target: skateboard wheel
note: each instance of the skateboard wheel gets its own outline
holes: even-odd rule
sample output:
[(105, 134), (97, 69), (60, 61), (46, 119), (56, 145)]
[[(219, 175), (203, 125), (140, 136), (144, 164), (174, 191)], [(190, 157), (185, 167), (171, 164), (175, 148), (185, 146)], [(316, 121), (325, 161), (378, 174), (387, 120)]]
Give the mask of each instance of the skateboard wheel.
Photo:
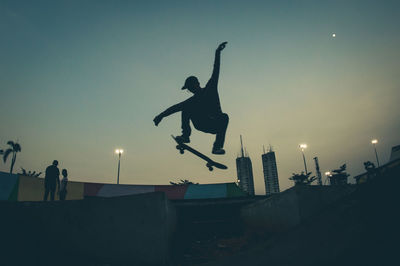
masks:
[(209, 169), (208, 167), (209, 171), (213, 171), (213, 167), (209, 167)]
[(176, 148), (177, 149), (180, 151), (180, 154), (184, 154), (184, 149), (179, 145), (177, 145)]

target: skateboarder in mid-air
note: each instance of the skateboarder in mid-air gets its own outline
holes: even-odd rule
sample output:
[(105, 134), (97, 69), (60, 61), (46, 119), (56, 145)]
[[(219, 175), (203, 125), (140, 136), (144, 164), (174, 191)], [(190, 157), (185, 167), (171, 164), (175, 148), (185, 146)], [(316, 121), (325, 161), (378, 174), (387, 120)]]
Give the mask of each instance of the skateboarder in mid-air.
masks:
[(193, 93), (193, 96), (186, 100), (170, 107), (158, 115), (153, 120), (157, 127), (163, 118), (180, 111), (182, 116), (182, 135), (177, 137), (177, 140), (184, 143), (190, 143), (190, 138), (191, 133), (190, 120), (191, 120), (195, 128), (200, 131), (207, 133), (216, 134), (216, 139), (213, 146), (212, 151), (213, 154), (225, 154), (224, 146), (225, 136), (229, 120), (228, 115), (222, 112), (218, 93), (218, 82), (220, 66), (220, 58), (221, 52), (225, 47), (228, 42), (223, 42), (217, 47), (215, 54), (214, 68), (210, 79), (204, 88), (201, 88), (197, 77), (191, 76), (187, 78), (182, 89), (186, 89)]

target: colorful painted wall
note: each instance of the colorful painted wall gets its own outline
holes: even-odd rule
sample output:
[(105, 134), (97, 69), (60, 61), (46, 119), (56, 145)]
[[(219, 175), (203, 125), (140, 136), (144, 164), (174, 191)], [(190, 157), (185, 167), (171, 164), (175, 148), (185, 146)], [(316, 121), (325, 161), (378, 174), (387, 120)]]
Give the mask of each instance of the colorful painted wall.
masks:
[(18, 183), (19, 177), (18, 175), (1, 172), (0, 173), (0, 200), (12, 201), (16, 201), (18, 196), (18, 191), (19, 185)]
[[(31, 177), (29, 176), (18, 175), (19, 179), (18, 192), (18, 196), (17, 201), (39, 201), (43, 200), (44, 190), (44, 179), (42, 178)], [(74, 200), (83, 199), (84, 197), (83, 190), (84, 192), (84, 183), (78, 182), (68, 182), (67, 189), (68, 192), (66, 198), (68, 200)], [(58, 195), (56, 192), (56, 200), (59, 200)]]
[[(173, 185), (128, 185), (106, 184), (94, 183), (72, 182), (68, 182), (67, 189), (67, 200), (78, 200), (87, 197), (114, 197), (132, 195), (161, 191), (165, 193), (168, 199), (174, 200), (177, 199), (200, 199), (219, 198), (242, 197), (247, 195), (234, 183), (207, 184), (201, 185), (192, 184), (179, 186)], [(43, 200), (44, 190), (44, 179), (40, 178), (0, 172), (0, 200), (13, 201), (39, 201)], [(55, 199), (58, 200), (58, 194)]]

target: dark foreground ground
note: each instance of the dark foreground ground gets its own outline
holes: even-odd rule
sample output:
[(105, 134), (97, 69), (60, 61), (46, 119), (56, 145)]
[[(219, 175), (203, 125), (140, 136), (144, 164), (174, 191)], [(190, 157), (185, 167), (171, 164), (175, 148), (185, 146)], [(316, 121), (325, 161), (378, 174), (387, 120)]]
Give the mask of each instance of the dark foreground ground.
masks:
[[(232, 211), (231, 222), (217, 219), (199, 222), (192, 218), (192, 223), (187, 223), (179, 227), (178, 242), (174, 248), (173, 265), (281, 265), (293, 266), (310, 265), (400, 265), (400, 244), (399, 240), (400, 214), (399, 200), (400, 176), (400, 170), (398, 166), (364, 185), (359, 185), (354, 193), (322, 211), (295, 228), (287, 232), (274, 235), (251, 231), (243, 225), (234, 210), (219, 209), (219, 212)], [(186, 221), (190, 220), (186, 213)]]
[[(172, 203), (176, 209), (177, 221), (170, 254), (169, 265), (230, 265), (283, 265), (287, 266), (318, 265), (400, 265), (399, 234), (400, 220), (399, 209), (400, 168), (398, 165), (365, 184), (357, 186), (355, 192), (329, 206), (294, 228), (283, 233), (270, 234), (253, 230), (241, 220), (240, 207), (258, 200), (258, 197), (221, 200), (187, 201), (176, 201)], [(47, 236), (38, 229), (44, 227), (37, 223), (40, 209), (27, 208), (35, 215), (19, 216), (12, 212), (1, 217), (1, 227), (0, 265), (63, 265), (112, 266), (141, 265), (130, 263), (119, 264), (112, 260), (79, 254), (80, 247), (73, 247), (63, 244), (68, 237), (61, 228), (56, 230), (56, 236)], [(111, 244), (126, 241), (127, 245), (120, 245), (117, 251), (122, 247), (129, 248), (129, 243), (134, 243), (131, 239), (131, 235), (141, 235), (138, 231), (126, 232), (120, 228), (135, 229), (127, 218), (123, 216), (117, 221), (114, 233), (106, 238)], [(151, 202), (117, 198), (112, 200), (117, 202), (121, 209), (155, 208)], [(78, 202), (71, 202), (68, 206), (80, 205), (101, 206), (101, 216), (106, 224), (113, 222), (112, 210), (99, 205), (89, 205), (90, 201)], [(148, 219), (143, 220), (152, 230), (143, 232), (147, 235), (156, 234), (157, 225), (163, 224), (158, 216), (152, 225)], [(31, 225), (29, 230), (18, 233), (11, 219), (24, 221), (23, 226)], [(80, 223), (82, 219), (71, 220), (77, 229), (83, 227), (90, 231), (86, 235), (91, 236), (95, 230)], [(93, 244), (93, 240), (86, 238), (82, 240), (87, 245)], [(60, 216), (59, 219), (72, 219), (68, 216)], [(145, 198), (150, 196), (144, 194), (135, 197)], [(12, 209), (14, 204), (3, 204)], [(148, 237), (143, 237), (142, 241), (150, 241)], [(55, 220), (57, 229), (60, 220)], [(156, 246), (155, 240), (149, 246)], [(74, 233), (73, 229), (64, 231)], [(7, 228), (15, 229), (10, 232)], [(143, 206), (144, 202), (150, 206)], [(50, 238), (52, 241), (43, 241)], [(103, 200), (105, 204), (110, 201)], [(136, 203), (141, 205), (131, 205)]]

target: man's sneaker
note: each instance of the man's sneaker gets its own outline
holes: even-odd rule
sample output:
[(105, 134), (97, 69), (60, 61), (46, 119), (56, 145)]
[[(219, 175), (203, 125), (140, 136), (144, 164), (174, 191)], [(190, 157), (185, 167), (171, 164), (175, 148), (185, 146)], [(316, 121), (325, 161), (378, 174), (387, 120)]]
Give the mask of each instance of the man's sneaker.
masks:
[(225, 154), (225, 150), (221, 148), (216, 148), (218, 149), (214, 148), (213, 147), (212, 153), (217, 155), (221, 155)]
[(185, 143), (190, 143), (190, 138), (182, 135), (183, 136), (177, 136), (176, 139), (178, 142)]

